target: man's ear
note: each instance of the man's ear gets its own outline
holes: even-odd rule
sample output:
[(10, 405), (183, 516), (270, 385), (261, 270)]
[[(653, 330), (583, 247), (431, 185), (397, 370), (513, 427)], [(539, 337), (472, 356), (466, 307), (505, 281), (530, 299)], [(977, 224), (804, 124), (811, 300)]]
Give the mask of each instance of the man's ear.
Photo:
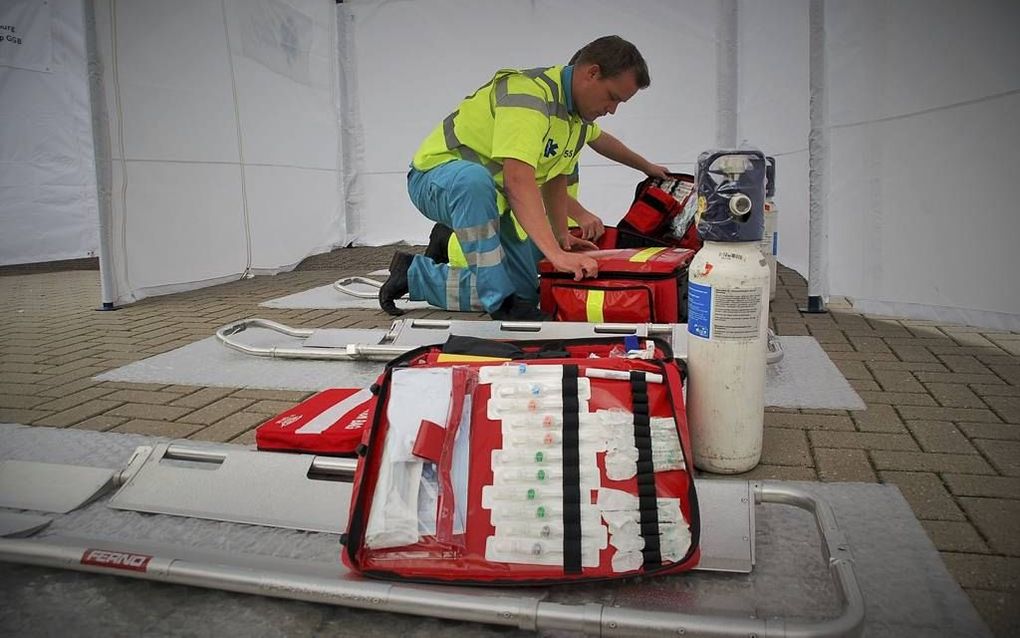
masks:
[(593, 80), (598, 80), (601, 76), (601, 67), (597, 64), (592, 64), (588, 67), (587, 72), (588, 76)]

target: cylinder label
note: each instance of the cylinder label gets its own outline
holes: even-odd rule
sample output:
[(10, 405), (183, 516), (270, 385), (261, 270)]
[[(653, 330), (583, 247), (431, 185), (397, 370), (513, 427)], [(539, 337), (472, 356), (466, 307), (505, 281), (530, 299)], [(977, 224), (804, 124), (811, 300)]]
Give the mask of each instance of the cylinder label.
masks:
[(689, 334), (707, 339), (711, 337), (710, 331), (711, 327), (712, 292), (711, 286), (690, 282), (688, 294), (688, 330)]
[(759, 326), (761, 315), (762, 289), (758, 288), (748, 289), (716, 289), (711, 324), (711, 336), (716, 339), (735, 340), (755, 339), (759, 337)]

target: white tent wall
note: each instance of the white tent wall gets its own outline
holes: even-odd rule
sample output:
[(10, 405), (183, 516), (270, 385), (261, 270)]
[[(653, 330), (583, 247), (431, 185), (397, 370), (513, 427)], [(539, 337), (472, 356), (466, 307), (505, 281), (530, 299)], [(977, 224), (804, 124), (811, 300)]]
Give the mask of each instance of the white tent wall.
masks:
[(1013, 192), (1020, 181), (1020, 124), (1020, 43), (1014, 31), (1020, 20), (1020, 3), (1009, 0), (960, 3), (949, 0), (850, 0), (825, 2), (825, 27), (830, 134), (827, 208), (830, 293), (852, 297), (855, 307), (866, 312), (944, 320), (1002, 329), (1020, 330), (1020, 288), (1014, 279), (1020, 270), (1020, 221)]
[(777, 173), (775, 201), (779, 211), (778, 261), (801, 273), (807, 274), (809, 229), (808, 208), (808, 159), (809, 109), (808, 57), (809, 45), (808, 0), (771, 0), (767, 2), (741, 0), (738, 7), (738, 80), (737, 140), (747, 142), (776, 158)]
[[(405, 175), (418, 143), (456, 107), (458, 100), (486, 82), (499, 67), (526, 68), (566, 63), (575, 50), (602, 34), (615, 33), (634, 42), (648, 60), (652, 84), (599, 124), (650, 160), (680, 171), (692, 172), (698, 152), (716, 145), (718, 103), (716, 92), (716, 34), (722, 4), (712, 1), (643, 0), (623, 3), (615, 0), (507, 2), (503, 0), (356, 0), (340, 4), (341, 39), (346, 41), (348, 58), (342, 61), (349, 104), (341, 118), (350, 121), (348, 147), (362, 149), (345, 169), (354, 179), (348, 201), (355, 244), (374, 245), (403, 241), (422, 243), (432, 224), (414, 209), (407, 196)], [(582, 154), (580, 199), (586, 207), (614, 223), (625, 213), (641, 174), (606, 160), (589, 149)]]
[[(48, 4), (25, 0), (0, 5), (0, 23), (16, 28), (13, 37), (39, 37), (38, 68), (20, 68), (0, 62), (0, 214), (0, 265), (47, 261), (95, 256), (99, 247), (96, 178), (92, 143), (83, 6), (81, 0), (49, 0)], [(38, 12), (38, 31), (28, 34), (18, 32), (27, 12)]]
[(112, 271), (113, 290), (105, 293), (115, 304), (229, 280), (254, 272), (276, 272), (290, 268), (306, 257), (346, 242), (338, 167), (340, 149), (336, 115), (335, 12), (333, 0), (185, 1), (180, 2), (95, 0), (98, 57), (102, 63), (112, 172), (109, 219), (110, 253), (102, 266)]

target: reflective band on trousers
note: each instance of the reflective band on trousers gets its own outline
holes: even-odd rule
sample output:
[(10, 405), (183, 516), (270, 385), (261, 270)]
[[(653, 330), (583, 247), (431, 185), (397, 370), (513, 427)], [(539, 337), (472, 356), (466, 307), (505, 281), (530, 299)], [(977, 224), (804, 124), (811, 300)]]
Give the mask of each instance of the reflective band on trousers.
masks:
[(664, 247), (657, 247), (655, 248), (647, 248), (640, 251), (633, 255), (628, 261), (636, 263), (641, 263), (646, 262), (656, 255), (668, 249)]
[(455, 233), (459, 241), (468, 242), (477, 242), (492, 238), (497, 235), (499, 231), (498, 220), (494, 220), (474, 226), (455, 229)]
[(503, 259), (503, 251), (501, 245), (498, 245), (494, 248), (485, 252), (469, 251), (464, 251), (468, 263), (479, 268), (494, 266), (500, 264)]
[(601, 323), (605, 321), (604, 316), (604, 308), (605, 292), (601, 290), (588, 290), (586, 300), (586, 318), (589, 323)]

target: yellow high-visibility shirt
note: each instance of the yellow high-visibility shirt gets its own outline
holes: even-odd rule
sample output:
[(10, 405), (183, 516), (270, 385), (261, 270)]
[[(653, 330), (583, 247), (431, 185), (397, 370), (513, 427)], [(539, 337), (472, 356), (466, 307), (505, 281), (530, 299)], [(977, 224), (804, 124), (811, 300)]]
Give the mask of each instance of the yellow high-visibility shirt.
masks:
[[(490, 81), (462, 101), (457, 109), (432, 131), (417, 150), (412, 163), (416, 169), (425, 171), (453, 160), (462, 159), (478, 163), (488, 169), (496, 184), (497, 206), (502, 214), (509, 210), (504, 188), (503, 160), (511, 158), (527, 163), (535, 169), (536, 184), (540, 186), (560, 175), (569, 175), (575, 170), (578, 156), (584, 144), (598, 137), (601, 131), (594, 122), (586, 122), (578, 115), (567, 110), (571, 100), (569, 84), (564, 84), (562, 66), (524, 70), (505, 69), (498, 71)], [(526, 238), (518, 224), (518, 236)]]

